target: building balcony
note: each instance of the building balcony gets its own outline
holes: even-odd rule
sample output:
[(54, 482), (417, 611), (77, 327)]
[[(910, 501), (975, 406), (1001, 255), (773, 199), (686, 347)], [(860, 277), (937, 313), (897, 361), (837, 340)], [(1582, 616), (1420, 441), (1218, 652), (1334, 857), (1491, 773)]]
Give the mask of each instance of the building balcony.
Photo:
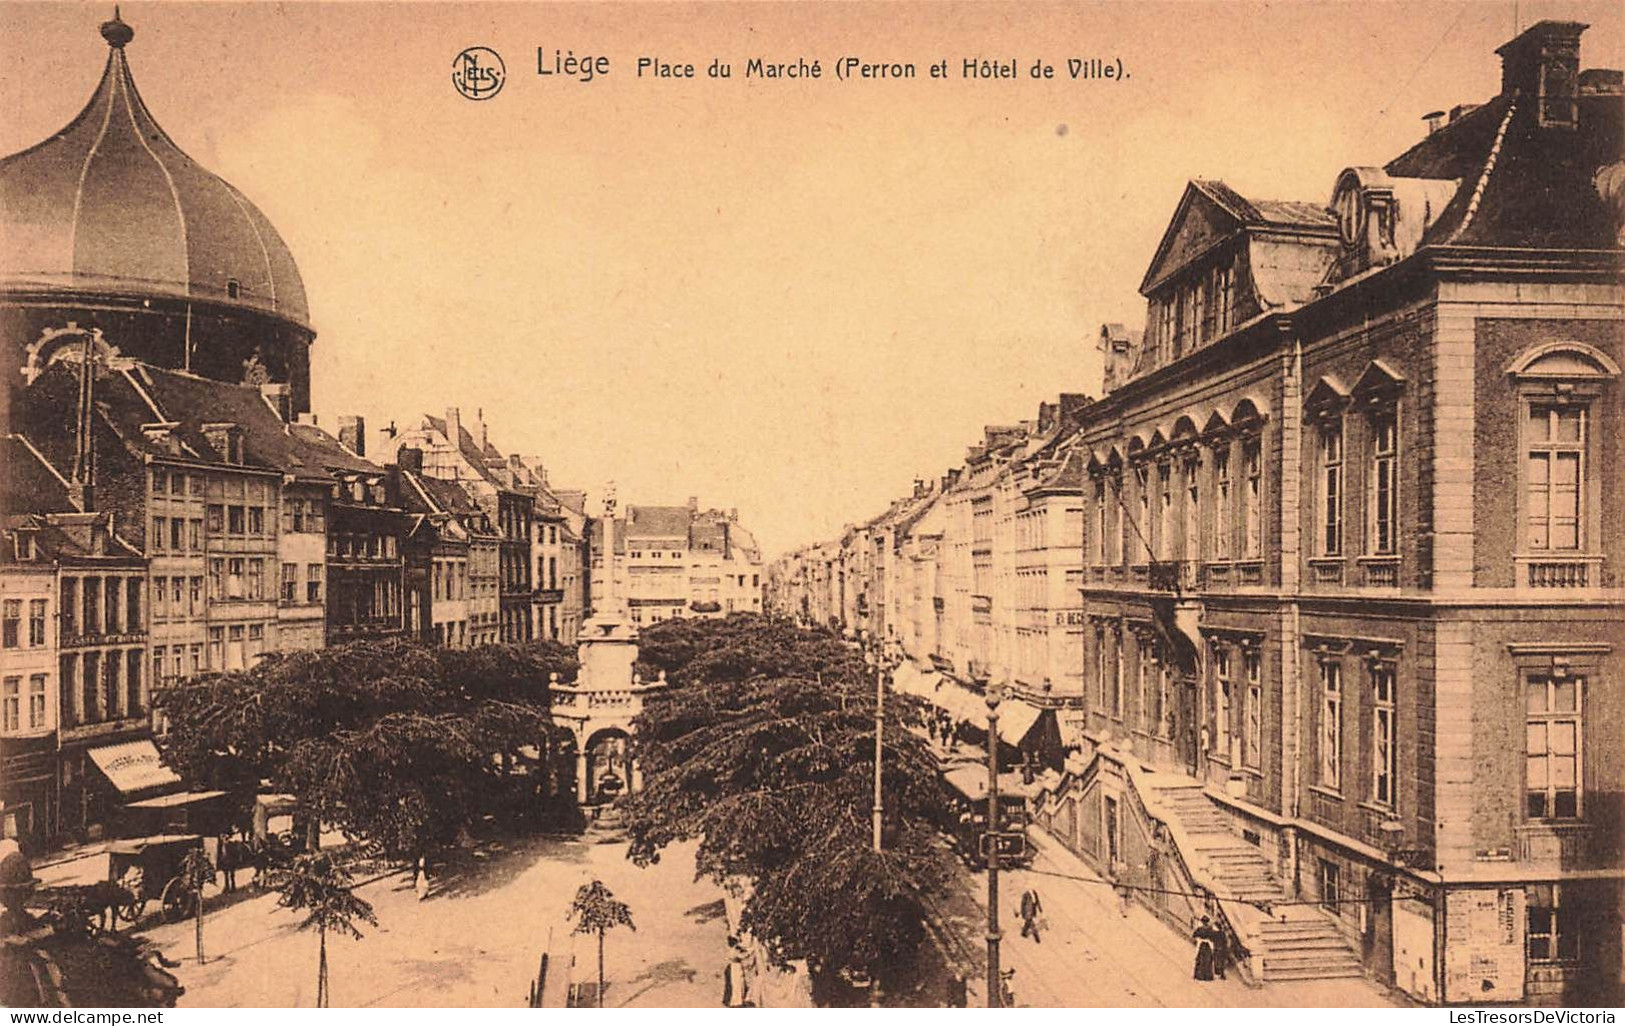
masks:
[(720, 602), (714, 601), (696, 601), (690, 603), (689, 607), (693, 612), (704, 614), (720, 612), (722, 608)]
[(1366, 556), (1358, 560), (1362, 575), (1362, 582), (1366, 587), (1381, 588), (1397, 588), (1399, 584), (1399, 570), (1400, 562), (1398, 556)]
[(537, 589), (534, 593), (534, 599), (537, 603), (544, 604), (554, 604), (563, 602), (564, 593), (563, 589), (555, 588), (548, 589)]
[(1596, 860), (1594, 841), (1594, 830), (1591, 824), (1583, 822), (1566, 823), (1534, 823), (1516, 828), (1517, 852), (1519, 861), (1565, 869), (1592, 868)]
[(1156, 561), (1145, 566), (1147, 585), (1150, 590), (1180, 594), (1200, 590), (1199, 565), (1196, 561), (1184, 560), (1180, 561)]
[(1532, 555), (1526, 554), (1514, 557), (1517, 566), (1516, 581), (1518, 587), (1547, 589), (1570, 588), (1587, 588), (1601, 586), (1603, 557), (1599, 555), (1560, 555), (1550, 554)]

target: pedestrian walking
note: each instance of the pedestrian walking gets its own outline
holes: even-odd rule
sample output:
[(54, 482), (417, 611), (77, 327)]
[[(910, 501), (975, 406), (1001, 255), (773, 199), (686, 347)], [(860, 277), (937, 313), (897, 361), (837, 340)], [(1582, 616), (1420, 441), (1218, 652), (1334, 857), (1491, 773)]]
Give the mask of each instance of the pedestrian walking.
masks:
[(1114, 889), (1119, 903), (1120, 915), (1125, 919), (1129, 914), (1132, 897), (1132, 888), (1129, 883), (1128, 878), (1129, 868), (1126, 862), (1120, 860), (1112, 862), (1111, 869)]
[(1035, 889), (1029, 889), (1023, 893), (1020, 902), (1019, 913), (1023, 923), (1021, 937), (1031, 936), (1036, 944), (1041, 943), (1041, 918), (1043, 909), (1040, 897)]
[(1226, 967), (1230, 957), (1230, 947), (1228, 933), (1221, 927), (1215, 927), (1213, 966), (1214, 974), (1217, 979), (1226, 979)]
[(1200, 924), (1193, 934), (1197, 946), (1193, 976), (1197, 981), (1212, 981), (1215, 977), (1214, 970), (1216, 947), (1221, 935), (1211, 924), (1210, 918), (1205, 915), (1201, 917)]
[(238, 843), (231, 838), (229, 834), (220, 834), (217, 843), (217, 865), (223, 877), (225, 892), (230, 893), (236, 891), (236, 872), (242, 862), (238, 848)]

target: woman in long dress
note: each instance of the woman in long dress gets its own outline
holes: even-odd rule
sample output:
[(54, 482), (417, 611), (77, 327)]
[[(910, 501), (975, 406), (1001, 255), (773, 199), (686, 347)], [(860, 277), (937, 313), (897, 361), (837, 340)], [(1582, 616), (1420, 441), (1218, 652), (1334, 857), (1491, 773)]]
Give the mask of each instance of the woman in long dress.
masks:
[(1197, 947), (1194, 970), (1194, 979), (1201, 981), (1213, 981), (1215, 974), (1215, 956), (1219, 932), (1212, 927), (1210, 918), (1202, 915), (1200, 924), (1193, 934)]

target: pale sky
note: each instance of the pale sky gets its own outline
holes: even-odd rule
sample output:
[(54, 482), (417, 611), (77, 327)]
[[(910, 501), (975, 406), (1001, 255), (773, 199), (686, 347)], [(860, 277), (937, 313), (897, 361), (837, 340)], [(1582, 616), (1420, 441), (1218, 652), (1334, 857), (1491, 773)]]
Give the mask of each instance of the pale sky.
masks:
[[(543, 457), (554, 485), (592, 490), (614, 479), (624, 502), (735, 506), (770, 554), (829, 537), (960, 460), (986, 424), (1019, 421), (1060, 391), (1099, 393), (1095, 337), (1102, 321), (1144, 322), (1137, 286), (1187, 178), (1218, 177), (1252, 198), (1325, 201), (1341, 168), (1388, 161), (1423, 135), (1424, 112), (1489, 98), (1500, 86), (1496, 47), (1539, 18), (1586, 21), (1582, 67), (1625, 66), (1617, 3), (1478, 3), (965, 5), (123, 4), (133, 76), (154, 116), (185, 151), (244, 191), (276, 224), (300, 264), (314, 321), (313, 394), (323, 424), (360, 412), (374, 428), (454, 406), (483, 409), (495, 445)], [(0, 154), (33, 144), (71, 120), (94, 89), (106, 52), (96, 28), (112, 5), (0, 3)], [(478, 43), (504, 55), (509, 80), (495, 99), (471, 103), (451, 88), (452, 57)], [(536, 75), (536, 48), (610, 57), (611, 73), (589, 83)], [(835, 80), (832, 63), (844, 55), (917, 64), (913, 82)], [(823, 79), (803, 82), (744, 79), (748, 58), (821, 60)], [(1120, 58), (1130, 77), (1121, 83), (1070, 81), (1067, 57)], [(1017, 59), (1016, 81), (961, 79), (966, 57)], [(694, 82), (636, 78), (641, 55), (697, 65)], [(733, 64), (728, 81), (704, 76), (713, 57)], [(1055, 64), (1055, 80), (1027, 77), (1035, 58)], [(945, 58), (949, 77), (931, 80), (929, 64)]]

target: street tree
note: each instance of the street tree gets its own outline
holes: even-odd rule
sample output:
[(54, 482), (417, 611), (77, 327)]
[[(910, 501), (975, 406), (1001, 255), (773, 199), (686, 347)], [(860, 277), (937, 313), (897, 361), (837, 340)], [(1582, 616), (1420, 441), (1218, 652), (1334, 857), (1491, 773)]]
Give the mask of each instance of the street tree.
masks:
[(363, 936), (357, 924), (378, 925), (372, 904), (354, 893), (351, 874), (327, 852), (312, 852), (296, 856), (290, 863), (274, 872), (271, 883), (279, 895), (278, 906), (306, 914), (300, 925), (301, 930), (315, 926), (319, 935), (319, 952), (316, 1007), (329, 1007), (330, 993), (326, 939), (330, 931), (357, 939)]
[(164, 742), (166, 757), (177, 770), (196, 782), (252, 794), (263, 780), (296, 796), (305, 815), (373, 842), (389, 855), (420, 860), (487, 816), (512, 809), (501, 801), (510, 789), (509, 771), (522, 751), (538, 745), (549, 729), (548, 675), (576, 672), (570, 650), (550, 642), (521, 646), (493, 646), (468, 652), (432, 649), (407, 642), (361, 643), (267, 657), (249, 671), (188, 681), (161, 691), (156, 700), (171, 725)]
[[(936, 834), (948, 816), (933, 757), (923, 739), (906, 728), (919, 722), (920, 706), (912, 699), (889, 700), (885, 707), (883, 777), (887, 835), (882, 851), (873, 850), (870, 819), (874, 765), (875, 695), (872, 675), (847, 645), (831, 635), (750, 616), (716, 626), (717, 653), (701, 648), (682, 669), (685, 684), (649, 698), (635, 732), (645, 788), (625, 801), (631, 858), (647, 865), (675, 840), (697, 839), (696, 871), (723, 883), (740, 877), (751, 881), (742, 923), (778, 963), (804, 958), (821, 975), (854, 969), (885, 980), (902, 968), (925, 938), (930, 897), (951, 869)], [(739, 677), (742, 667), (774, 667), (781, 675)], [(798, 662), (819, 669), (804, 675), (784, 672)]]
[(605, 963), (604, 958), (605, 936), (609, 930), (621, 925), (636, 930), (629, 907), (617, 899), (601, 880), (594, 879), (590, 884), (582, 885), (573, 899), (567, 918), (573, 918), (576, 922), (573, 932), (577, 934), (597, 934), (597, 979), (596, 1002), (599, 1008), (603, 1008), (605, 983)]

